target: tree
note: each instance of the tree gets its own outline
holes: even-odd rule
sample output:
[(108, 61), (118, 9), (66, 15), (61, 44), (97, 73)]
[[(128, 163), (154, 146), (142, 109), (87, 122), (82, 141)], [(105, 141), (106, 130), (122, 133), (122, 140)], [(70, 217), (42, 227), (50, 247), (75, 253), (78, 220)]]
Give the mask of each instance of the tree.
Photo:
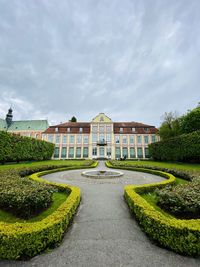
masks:
[(163, 116), (163, 121), (159, 129), (159, 131), (158, 133), (161, 139), (161, 140), (165, 140), (178, 135), (180, 134), (180, 122), (176, 112), (168, 112), (170, 113), (165, 112), (165, 114)]
[(77, 122), (77, 120), (75, 116), (74, 116), (71, 118), (72, 119), (68, 121), (72, 122)]
[(190, 111), (188, 111), (188, 113), (180, 118), (181, 133), (189, 133), (195, 131), (200, 130), (200, 107), (199, 104), (196, 108)]

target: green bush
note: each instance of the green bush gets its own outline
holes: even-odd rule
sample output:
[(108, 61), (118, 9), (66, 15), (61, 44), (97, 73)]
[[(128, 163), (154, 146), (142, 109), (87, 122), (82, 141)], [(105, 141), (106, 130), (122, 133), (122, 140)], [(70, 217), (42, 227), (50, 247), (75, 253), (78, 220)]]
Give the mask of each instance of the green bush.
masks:
[(200, 218), (200, 180), (198, 179), (187, 184), (181, 185), (179, 185), (172, 187), (171, 186), (163, 189), (158, 190), (155, 190), (157, 197), (157, 204), (163, 208), (163, 209), (168, 211), (176, 216), (184, 218)]
[(171, 138), (165, 141), (162, 141), (150, 144), (149, 147), (150, 156), (155, 160), (166, 161), (188, 161), (200, 162), (200, 131), (196, 131), (188, 134), (184, 134), (173, 138)]
[(0, 131), (0, 161), (1, 163), (10, 162), (14, 162), (36, 160), (43, 160), (50, 159), (53, 153), (54, 149), (54, 144), (48, 142), (27, 137), (23, 137), (15, 134), (11, 134), (4, 131)]
[(52, 196), (54, 191), (53, 187), (44, 184), (40, 184), (36, 182), (26, 178), (21, 177), (15, 172), (7, 171), (0, 173), (0, 208), (6, 211), (8, 211), (20, 218), (26, 219), (31, 217), (39, 213), (50, 205), (52, 201)]

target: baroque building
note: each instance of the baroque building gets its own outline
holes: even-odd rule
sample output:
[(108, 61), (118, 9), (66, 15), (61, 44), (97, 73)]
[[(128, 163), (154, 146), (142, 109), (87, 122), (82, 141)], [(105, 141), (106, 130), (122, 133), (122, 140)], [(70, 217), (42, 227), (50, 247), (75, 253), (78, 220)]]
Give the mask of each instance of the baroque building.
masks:
[(159, 137), (156, 135), (157, 131), (156, 127), (136, 122), (114, 122), (107, 116), (103, 113), (99, 113), (91, 122), (68, 122), (49, 127), (42, 133), (42, 139), (54, 143), (55, 147), (53, 158), (56, 159), (95, 158), (105, 158), (118, 159), (124, 157), (130, 159), (149, 158), (148, 144), (159, 141)]

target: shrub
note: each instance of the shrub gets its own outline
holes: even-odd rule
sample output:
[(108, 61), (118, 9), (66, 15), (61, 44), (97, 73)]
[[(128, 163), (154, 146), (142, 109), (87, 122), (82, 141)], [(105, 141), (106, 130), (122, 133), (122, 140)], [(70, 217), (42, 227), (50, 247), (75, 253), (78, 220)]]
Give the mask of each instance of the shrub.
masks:
[(168, 161), (191, 161), (200, 162), (200, 131), (196, 131), (188, 134), (184, 134), (167, 140), (150, 144), (149, 147), (150, 156), (155, 160)]
[(41, 160), (50, 159), (53, 153), (54, 149), (54, 144), (48, 142), (27, 137), (23, 137), (15, 134), (11, 134), (4, 131), (0, 131), (0, 161), (1, 163), (10, 162), (15, 162), (33, 160)]
[(174, 186), (175, 187), (169, 187), (159, 190), (155, 190), (157, 197), (158, 205), (162, 207), (162, 208), (179, 217), (188, 218), (195, 218), (200, 217), (200, 180), (195, 180), (192, 182), (187, 184)]

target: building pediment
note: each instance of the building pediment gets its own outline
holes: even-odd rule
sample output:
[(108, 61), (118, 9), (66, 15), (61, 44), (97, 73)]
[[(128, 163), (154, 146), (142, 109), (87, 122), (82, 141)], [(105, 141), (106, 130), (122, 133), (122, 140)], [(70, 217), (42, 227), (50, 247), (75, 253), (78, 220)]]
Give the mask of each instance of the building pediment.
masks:
[(110, 122), (111, 124), (112, 121), (109, 117), (104, 114), (106, 113), (99, 113), (92, 121), (92, 123), (99, 123), (103, 122), (104, 124), (104, 122), (109, 123)]

